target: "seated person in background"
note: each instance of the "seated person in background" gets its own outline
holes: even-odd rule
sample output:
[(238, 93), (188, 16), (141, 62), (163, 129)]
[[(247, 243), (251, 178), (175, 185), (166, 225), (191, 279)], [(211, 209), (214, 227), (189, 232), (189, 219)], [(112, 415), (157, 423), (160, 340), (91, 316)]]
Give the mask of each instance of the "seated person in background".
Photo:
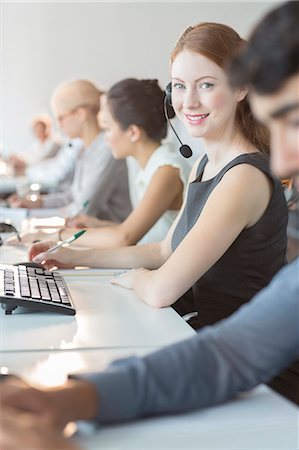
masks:
[(94, 84), (86, 80), (75, 80), (59, 86), (54, 92), (51, 101), (53, 112), (62, 130), (70, 139), (79, 138), (84, 142), (76, 162), (74, 177), (71, 187), (61, 192), (42, 196), (34, 202), (20, 198), (16, 195), (10, 197), (9, 201), (12, 207), (37, 208), (52, 208), (67, 207), (67, 215), (73, 215), (77, 213), (88, 200), (87, 212), (105, 220), (121, 221), (127, 216), (131, 209), (129, 195), (126, 165), (124, 161), (116, 161), (112, 156), (111, 152), (104, 139), (104, 133), (99, 126), (97, 116), (99, 110), (101, 93)]
[[(183, 195), (190, 169), (186, 163), (170, 144), (161, 143), (167, 132), (167, 123), (164, 113), (163, 105), (164, 93), (159, 86), (156, 80), (125, 79), (116, 84), (110, 89), (105, 97), (106, 101), (102, 102), (101, 119), (106, 131), (106, 140), (116, 160), (124, 160), (128, 157), (133, 157), (139, 166), (139, 170), (135, 178), (135, 188), (138, 195), (137, 201), (133, 203), (134, 208), (130, 215), (120, 224), (102, 220), (87, 216), (80, 216), (68, 222), (69, 226), (87, 227), (91, 226), (99, 228), (90, 228), (86, 240), (83, 235), (80, 244), (102, 247), (112, 247), (135, 244), (139, 242), (155, 242), (165, 238), (183, 203)], [(21, 237), (24, 241), (49, 238), (41, 231)], [(73, 234), (76, 230), (69, 228), (59, 232), (60, 239), (64, 239)]]
[[(203, 23), (187, 29), (177, 43), (172, 55), (172, 103), (178, 118), (182, 120), (191, 134), (203, 140), (207, 152), (194, 166), (183, 208), (164, 241), (150, 244), (110, 249), (98, 249), (78, 250), (62, 248), (49, 254), (44, 253), (53, 243), (37, 243), (30, 250), (30, 258), (39, 262), (46, 261), (46, 267), (72, 267), (78, 265), (113, 268), (140, 268), (115, 279), (114, 283), (134, 290), (140, 299), (155, 307), (173, 306), (182, 315), (193, 311), (199, 313), (193, 327), (198, 328), (218, 321), (230, 315), (262, 288), (267, 285), (274, 275), (285, 264), (286, 244), (287, 208), (281, 183), (273, 177), (269, 169), (268, 148), (268, 135), (263, 127), (255, 122), (249, 108), (246, 89), (232, 89), (229, 85), (224, 66), (242, 40), (234, 30), (222, 24)], [(193, 294), (191, 298), (183, 295), (192, 287)], [(91, 231), (87, 230), (80, 243), (84, 242)]]
[(41, 183), (46, 179), (51, 185), (56, 186), (56, 190), (63, 190), (63, 187), (70, 186), (73, 180), (76, 161), (78, 157), (78, 153), (82, 150), (83, 142), (79, 139), (72, 139), (61, 147), (55, 157), (41, 162), (27, 168), (26, 169), (25, 174), (29, 182), (36, 182)]
[(62, 141), (59, 137), (54, 135), (52, 131), (52, 118), (46, 114), (33, 117), (32, 124), (32, 130), (35, 140), (32, 146), (20, 154), (15, 154), (11, 155), (8, 161), (13, 168), (16, 175), (23, 175), (28, 167), (32, 166), (44, 160), (54, 157), (57, 153), (62, 145)]
[[(190, 339), (155, 352), (143, 358), (127, 358), (115, 362), (103, 373), (81, 374), (68, 380), (64, 386), (41, 390), (11, 382), (5, 382), (0, 386), (2, 414), (0, 425), (0, 444), (16, 450), (27, 444), (38, 448), (76, 450), (76, 446), (58, 433), (70, 420), (95, 420), (102, 424), (130, 420), (153, 415), (181, 413), (199, 408), (220, 404), (270, 379), (284, 367), (299, 356), (299, 258), (279, 272), (270, 284), (250, 302), (229, 318), (214, 326), (206, 328)], [(296, 174), (299, 185), (299, 142), (298, 137), (299, 85), (299, 2), (292, 1), (283, 4), (267, 15), (256, 29), (232, 67), (235, 86), (250, 85), (252, 107), (259, 119), (268, 125), (272, 135), (271, 164), (273, 172), (280, 177)], [(299, 404), (299, 374), (297, 374), (297, 397), (295, 401)], [(53, 428), (52, 438), (48, 433)]]

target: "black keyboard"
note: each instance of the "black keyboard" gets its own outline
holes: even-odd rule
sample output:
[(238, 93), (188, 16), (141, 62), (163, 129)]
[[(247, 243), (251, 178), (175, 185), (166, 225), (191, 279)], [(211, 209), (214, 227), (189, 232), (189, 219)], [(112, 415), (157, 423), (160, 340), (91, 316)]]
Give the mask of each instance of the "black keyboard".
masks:
[(49, 271), (43, 268), (27, 267), (23, 265), (16, 266), (0, 264), (0, 299), (1, 305), (6, 314), (10, 314), (19, 306), (39, 311), (57, 312), (62, 314), (75, 315), (76, 313), (71, 297), (65, 282), (61, 274), (56, 271)]

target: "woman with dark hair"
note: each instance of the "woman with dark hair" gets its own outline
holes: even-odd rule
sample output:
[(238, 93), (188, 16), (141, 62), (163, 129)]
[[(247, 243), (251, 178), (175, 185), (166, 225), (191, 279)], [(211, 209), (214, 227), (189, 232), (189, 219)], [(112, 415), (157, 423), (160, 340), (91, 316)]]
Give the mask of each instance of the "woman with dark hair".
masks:
[[(281, 183), (270, 174), (268, 156), (268, 135), (263, 127), (254, 120), (247, 101), (245, 88), (231, 88), (225, 70), (226, 63), (243, 40), (234, 30), (225, 25), (213, 23), (203, 23), (188, 28), (180, 37), (171, 56), (171, 102), (177, 115), (192, 136), (202, 139), (207, 153), (195, 163), (190, 176), (190, 181), (184, 206), (164, 242), (143, 246), (122, 248), (109, 251), (97, 250), (76, 252), (70, 249), (59, 249), (56, 253), (36, 255), (48, 249), (52, 244), (37, 244), (30, 249), (30, 257), (38, 261), (46, 260), (47, 267), (80, 265), (103, 267), (139, 268), (117, 278), (114, 283), (134, 290), (140, 299), (155, 307), (174, 306), (179, 313), (198, 312), (194, 327), (198, 328), (218, 321), (230, 315), (268, 283), (285, 262), (286, 246), (286, 229), (288, 213)], [(183, 295), (192, 288), (192, 297)]]
[[(80, 245), (90, 245), (103, 248), (131, 245), (141, 242), (156, 242), (165, 238), (182, 205), (184, 189), (190, 170), (189, 166), (169, 144), (162, 144), (162, 140), (167, 136), (167, 124), (163, 108), (164, 92), (159, 86), (157, 80), (148, 80), (126, 79), (115, 84), (104, 96), (101, 102), (100, 121), (106, 132), (106, 141), (111, 149), (115, 159), (122, 160), (132, 156), (136, 163), (137, 172), (134, 189), (136, 196), (131, 195), (134, 209), (128, 217), (121, 223), (103, 220), (87, 216), (79, 216), (67, 222), (68, 228), (59, 231), (59, 239), (64, 239), (76, 232), (72, 227), (88, 227), (87, 233), (78, 241)], [(49, 236), (39, 232), (34, 235), (34, 239), (42, 239)], [(32, 239), (32, 234), (22, 239)]]

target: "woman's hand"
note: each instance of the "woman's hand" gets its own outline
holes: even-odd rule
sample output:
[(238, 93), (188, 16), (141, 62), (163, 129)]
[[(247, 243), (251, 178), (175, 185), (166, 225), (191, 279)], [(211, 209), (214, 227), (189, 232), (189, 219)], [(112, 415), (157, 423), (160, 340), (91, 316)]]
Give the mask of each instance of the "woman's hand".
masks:
[(111, 279), (111, 284), (119, 285), (120, 286), (129, 289), (134, 289), (134, 285), (136, 280), (140, 275), (145, 273), (149, 271), (148, 270), (144, 268), (139, 268), (137, 269), (133, 269), (119, 275), (117, 278)]
[(78, 216), (71, 218), (67, 218), (65, 223), (66, 227), (73, 228), (87, 228), (94, 227), (96, 228), (100, 226), (102, 221), (96, 218), (96, 217), (85, 215), (78, 215)]
[(58, 233), (56, 230), (51, 232), (52, 233), (47, 233), (41, 230), (36, 230), (36, 231), (25, 233), (20, 233), (21, 241), (18, 240), (17, 236), (12, 236), (5, 241), (5, 244), (12, 245), (20, 245), (25, 244), (32, 243), (36, 241), (49, 240), (49, 239), (56, 240), (56, 242), (59, 238)]
[(9, 164), (13, 167), (14, 171), (14, 173), (16, 176), (20, 176), (24, 174), (27, 165), (25, 161), (21, 158), (16, 155), (11, 155), (8, 160)]
[(40, 197), (39, 197), (34, 201), (19, 197), (17, 194), (12, 194), (7, 200), (10, 206), (14, 208), (25, 208), (30, 209), (41, 208), (43, 204), (42, 198)]
[(51, 253), (46, 253), (49, 249), (55, 246), (57, 243), (49, 241), (44, 241), (32, 245), (29, 250), (29, 260), (33, 261), (37, 263), (43, 264), (48, 270), (54, 267), (61, 268), (72, 268), (79, 264), (78, 261), (78, 257), (79, 251), (73, 250), (67, 248), (61, 247)]

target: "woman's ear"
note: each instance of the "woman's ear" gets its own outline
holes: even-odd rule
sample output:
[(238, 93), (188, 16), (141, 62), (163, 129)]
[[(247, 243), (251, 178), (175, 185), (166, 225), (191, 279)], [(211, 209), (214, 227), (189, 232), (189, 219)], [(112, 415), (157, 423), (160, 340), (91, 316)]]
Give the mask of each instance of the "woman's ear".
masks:
[(78, 107), (76, 111), (77, 116), (80, 120), (81, 122), (85, 122), (87, 117), (87, 113), (86, 108), (82, 107)]
[(130, 133), (130, 138), (131, 142), (136, 142), (140, 139), (141, 135), (141, 128), (136, 125), (130, 125), (129, 129), (128, 129)]
[(248, 92), (248, 88), (243, 88), (241, 89), (237, 89), (236, 94), (238, 95), (236, 96), (237, 102), (241, 102), (246, 96)]

